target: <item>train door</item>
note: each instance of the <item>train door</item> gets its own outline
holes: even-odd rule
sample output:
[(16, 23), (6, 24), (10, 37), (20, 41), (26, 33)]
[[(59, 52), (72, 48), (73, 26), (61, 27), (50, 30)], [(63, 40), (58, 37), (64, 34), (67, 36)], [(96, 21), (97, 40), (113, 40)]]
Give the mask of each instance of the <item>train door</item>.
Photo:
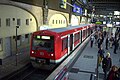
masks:
[(86, 34), (85, 37), (86, 39), (87, 35), (87, 29), (86, 27), (85, 34)]
[(82, 41), (82, 29), (80, 35), (81, 33), (81, 38), (80, 36), (81, 39), (81, 43)]
[(72, 51), (73, 47), (73, 34), (70, 34), (70, 51)]
[(86, 29), (86, 38), (88, 35), (88, 26)]
[(85, 38), (85, 36), (86, 30), (82, 30), (82, 42)]
[(79, 38), (81, 44), (82, 41), (81, 38), (81, 31), (79, 32), (80, 34), (79, 33), (80, 39)]
[(6, 37), (5, 40), (5, 48), (4, 49), (6, 57), (11, 55), (11, 46), (10, 39), (11, 41), (10, 37)]

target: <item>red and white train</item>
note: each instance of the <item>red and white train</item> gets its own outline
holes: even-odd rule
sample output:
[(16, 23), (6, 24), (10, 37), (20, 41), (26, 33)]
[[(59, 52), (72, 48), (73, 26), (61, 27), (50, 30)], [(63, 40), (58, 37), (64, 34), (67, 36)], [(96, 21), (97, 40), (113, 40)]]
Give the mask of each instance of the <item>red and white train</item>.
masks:
[(40, 67), (45, 68), (47, 66), (52, 66), (59, 63), (65, 59), (73, 50), (89, 36), (94, 28), (94, 24), (89, 24), (87, 25), (87, 24), (85, 25), (75, 26), (63, 28), (58, 28), (54, 29), (44, 30), (38, 31), (33, 33), (31, 39), (30, 56), (32, 64), (35, 67)]

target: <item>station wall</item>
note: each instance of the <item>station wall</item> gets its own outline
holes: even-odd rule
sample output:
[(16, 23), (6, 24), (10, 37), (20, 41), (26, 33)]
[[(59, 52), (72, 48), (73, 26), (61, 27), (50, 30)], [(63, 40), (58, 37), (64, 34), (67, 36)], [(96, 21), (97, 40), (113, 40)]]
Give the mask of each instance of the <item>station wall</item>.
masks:
[[(37, 4), (27, 4), (24, 0), (25, 3), (17, 2), (6, 0), (7, 1), (4, 0), (0, 1), (0, 57), (4, 58), (13, 54), (15, 54), (16, 40), (15, 42), (16, 31), (16, 27), (18, 24), (19, 28), (17, 28), (17, 34), (18, 34), (17, 38), (17, 42), (18, 50), (20, 50), (26, 47), (30, 48), (29, 47), (30, 43), (30, 38), (32, 33), (40, 29), (41, 26), (45, 24), (43, 24), (44, 15), (43, 17), (44, 9), (45, 9), (43, 4), (43, 0), (40, 1), (42, 1), (39, 5)], [(49, 25), (50, 28), (54, 28), (67, 27), (70, 25), (74, 26), (79, 25), (80, 25), (81, 21), (81, 18), (82, 17), (73, 15), (71, 17), (70, 10), (70, 6), (66, 6), (68, 7), (66, 9), (62, 9), (58, 7), (59, 3), (58, 4), (57, 0), (52, 1), (48, 0), (48, 12), (46, 13), (47, 17), (47, 21), (48, 20), (46, 24)], [(58, 5), (54, 6), (52, 2), (57, 3)], [(83, 21), (85, 25), (85, 20), (83, 20)], [(70, 0), (68, 0), (69, 3)]]
[[(25, 46), (23, 45), (27, 40), (25, 39), (28, 39), (30, 35), (30, 33), (31, 33), (37, 30), (37, 23), (35, 17), (29, 12), (25, 10), (15, 6), (3, 4), (1, 4), (0, 7), (0, 19), (1, 23), (0, 30), (0, 36), (1, 44), (0, 42), (1, 46), (0, 44), (1, 49), (0, 54), (2, 57), (3, 58), (7, 56), (13, 55), (12, 54), (12, 52), (15, 51), (15, 42), (16, 30), (16, 26), (19, 26), (19, 28), (17, 28), (17, 34), (18, 34), (17, 38), (18, 46)], [(25, 43), (28, 44), (30, 43)]]

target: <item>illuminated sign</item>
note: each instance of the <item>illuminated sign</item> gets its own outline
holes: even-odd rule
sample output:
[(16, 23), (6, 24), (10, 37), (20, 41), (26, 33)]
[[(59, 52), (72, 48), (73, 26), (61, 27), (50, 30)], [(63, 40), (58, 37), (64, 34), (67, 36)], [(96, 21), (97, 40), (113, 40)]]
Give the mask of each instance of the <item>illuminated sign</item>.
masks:
[(60, 8), (66, 9), (67, 4), (66, 6), (66, 4), (67, 0), (60, 0)]
[(50, 39), (50, 36), (41, 36), (41, 39)]
[(85, 9), (85, 16), (87, 16), (87, 9)]
[(106, 21), (103, 21), (103, 24), (106, 24)]
[(52, 37), (48, 36), (40, 36), (38, 35), (34, 37), (38, 40), (43, 39), (50, 39)]
[(120, 15), (120, 11), (114, 11), (114, 15)]
[(37, 39), (40, 39), (40, 36), (37, 36)]
[(120, 25), (120, 22), (116, 22), (116, 25)]
[(111, 24), (107, 24), (107, 27), (113, 27), (113, 25)]
[(82, 8), (75, 4), (73, 5), (74, 7), (73, 8), (73, 12), (80, 14), (82, 14)]

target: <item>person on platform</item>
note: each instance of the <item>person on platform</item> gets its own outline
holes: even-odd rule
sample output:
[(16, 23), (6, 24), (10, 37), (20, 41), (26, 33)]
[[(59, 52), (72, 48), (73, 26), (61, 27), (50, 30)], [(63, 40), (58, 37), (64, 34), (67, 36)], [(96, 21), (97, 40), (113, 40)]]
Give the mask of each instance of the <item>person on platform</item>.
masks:
[(116, 37), (113, 44), (114, 44), (114, 53), (117, 54), (116, 51), (117, 50), (119, 45), (118, 41), (119, 41)]
[(112, 59), (110, 57), (110, 53), (108, 51), (107, 54), (105, 58), (103, 59), (102, 63), (102, 67), (104, 74), (104, 80), (106, 80), (107, 74), (109, 71), (112, 65)]
[(96, 32), (94, 36), (95, 40), (95, 44), (97, 44), (98, 36), (98, 32)]
[(102, 47), (103, 46), (101, 46), (98, 51), (98, 63), (100, 67), (102, 61), (103, 60), (105, 51), (104, 50)]
[(91, 45), (90, 43), (91, 49), (93, 47), (94, 37), (95, 36), (91, 35), (90, 39), (91, 41)]
[(113, 67), (112, 65), (112, 67), (108, 74), (107, 79), (108, 80), (119, 80), (118, 73), (118, 67), (114, 65)]
[(108, 47), (109, 39), (107, 35), (105, 43), (106, 45), (106, 50), (108, 50)]
[(100, 36), (97, 41), (98, 43), (98, 47), (99, 49), (102, 44), (102, 37)]
[(107, 33), (108, 32), (104, 31), (104, 37), (106, 37)]
[(120, 80), (120, 66), (117, 71), (116, 77), (117, 75), (117, 80)]
[(109, 40), (110, 48), (112, 48), (114, 40), (113, 36), (111, 36)]

